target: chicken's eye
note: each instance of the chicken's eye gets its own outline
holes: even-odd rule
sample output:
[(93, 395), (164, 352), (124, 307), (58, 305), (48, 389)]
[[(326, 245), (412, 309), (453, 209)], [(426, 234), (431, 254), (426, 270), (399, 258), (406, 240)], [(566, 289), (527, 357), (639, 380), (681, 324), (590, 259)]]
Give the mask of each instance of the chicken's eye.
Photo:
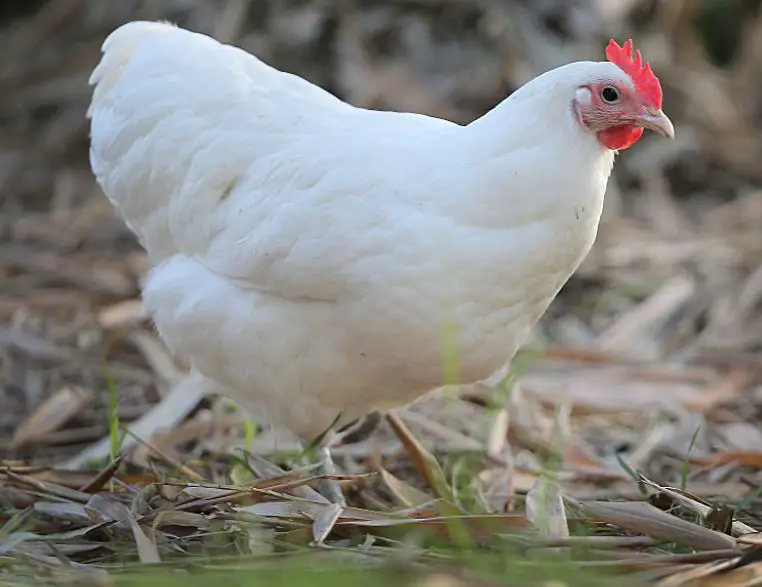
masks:
[(618, 89), (613, 86), (605, 86), (601, 91), (601, 96), (604, 101), (610, 104), (613, 104), (619, 101), (620, 97), (620, 93)]

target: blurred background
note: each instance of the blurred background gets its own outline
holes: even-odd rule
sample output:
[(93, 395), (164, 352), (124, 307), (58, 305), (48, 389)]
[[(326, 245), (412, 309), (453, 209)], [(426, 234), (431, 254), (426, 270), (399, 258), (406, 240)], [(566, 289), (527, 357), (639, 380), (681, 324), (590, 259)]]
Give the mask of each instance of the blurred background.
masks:
[[(633, 461), (669, 476), (694, 435), (692, 455), (742, 454), (713, 481), (736, 480), (738, 468), (759, 457), (762, 345), (762, 4), (759, 0), (8, 0), (0, 3), (0, 425), (0, 457), (66, 463), (108, 433), (110, 391), (119, 395), (119, 420), (128, 423), (147, 415), (183, 373), (140, 316), (137, 283), (146, 266), (143, 253), (94, 183), (88, 165), (87, 82), (106, 34), (132, 19), (165, 19), (245, 48), (275, 66), (303, 76), (358, 106), (426, 113), (466, 123), (478, 117), (534, 75), (574, 59), (602, 59), (607, 40), (633, 37), (663, 82), (666, 111), (677, 127), (675, 142), (648, 137), (618, 158), (595, 249), (555, 302), (529, 346), (546, 349), (545, 359), (523, 379), (524, 403), (512, 411), (509, 438), (516, 452), (530, 456), (547, 440), (557, 405), (572, 405), (571, 427), (581, 447), (574, 457), (611, 465), (614, 451), (624, 451)], [(228, 412), (213, 403), (176, 408), (174, 437), (162, 440), (166, 454), (180, 454), (195, 437), (194, 455), (225, 447)], [(432, 402), (419, 409), (417, 423), (437, 447), (445, 424), (465, 438), (478, 435), (459, 411)]]

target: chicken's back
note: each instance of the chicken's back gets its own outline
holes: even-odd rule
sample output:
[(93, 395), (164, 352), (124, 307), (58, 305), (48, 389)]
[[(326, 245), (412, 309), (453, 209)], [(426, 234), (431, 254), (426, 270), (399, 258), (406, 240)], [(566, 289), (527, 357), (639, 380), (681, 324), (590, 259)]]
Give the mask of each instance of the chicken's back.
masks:
[(179, 238), (192, 251), (204, 246), (204, 227), (198, 223), (211, 215), (221, 196), (227, 193), (254, 160), (276, 152), (293, 134), (319, 128), (352, 108), (330, 94), (300, 78), (275, 70), (246, 52), (172, 25), (154, 22), (131, 22), (115, 30), (104, 42), (102, 59), (91, 75), (91, 83), (95, 86), (88, 114), (91, 119), (91, 165), (99, 183), (155, 262), (180, 249)]
[[(381, 181), (404, 182), (413, 179), (407, 165), (413, 157), (422, 164), (436, 137), (421, 141), (424, 131), (458, 126), (444, 120), (413, 114), (371, 111), (353, 107), (301, 78), (272, 68), (245, 51), (172, 25), (152, 22), (131, 22), (117, 29), (104, 41), (102, 58), (90, 77), (95, 89), (88, 113), (91, 120), (91, 166), (100, 185), (147, 251), (153, 264), (177, 253), (201, 257), (217, 271), (235, 279), (258, 281), (258, 288), (276, 288), (286, 284), (265, 284), (270, 266), (280, 255), (268, 249), (267, 259), (259, 253), (264, 249), (280, 248), (283, 256), (301, 241), (319, 239), (317, 232), (342, 223), (362, 229), (360, 216), (367, 215), (369, 195)], [(375, 198), (374, 207), (396, 206), (392, 190), (379, 190), (387, 199)], [(242, 246), (243, 238), (251, 244), (256, 237), (261, 246)], [(340, 200), (340, 209), (327, 209), (330, 204)], [(381, 177), (397, 171), (398, 177)]]

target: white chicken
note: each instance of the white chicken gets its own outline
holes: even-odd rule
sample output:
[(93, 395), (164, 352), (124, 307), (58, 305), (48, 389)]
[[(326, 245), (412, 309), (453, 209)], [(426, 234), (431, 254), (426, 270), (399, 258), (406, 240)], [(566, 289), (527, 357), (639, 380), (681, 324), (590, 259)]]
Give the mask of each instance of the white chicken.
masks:
[(628, 41), (623, 48), (611, 41), (605, 62), (574, 62), (536, 77), (478, 120), (465, 126), (423, 115), (368, 110), (351, 106), (300, 77), (276, 70), (242, 50), (166, 23), (132, 22), (120, 27), (105, 40), (102, 59), (91, 75), (91, 166), (101, 187), (148, 252), (151, 268), (143, 286), (144, 305), (168, 347), (247, 411), (306, 440), (374, 411), (405, 405), (446, 383), (447, 362), (455, 357), (460, 383), (483, 380), (508, 363), (594, 242), (615, 152), (633, 145), (645, 128), (673, 138), (674, 128), (661, 109), (660, 83)]

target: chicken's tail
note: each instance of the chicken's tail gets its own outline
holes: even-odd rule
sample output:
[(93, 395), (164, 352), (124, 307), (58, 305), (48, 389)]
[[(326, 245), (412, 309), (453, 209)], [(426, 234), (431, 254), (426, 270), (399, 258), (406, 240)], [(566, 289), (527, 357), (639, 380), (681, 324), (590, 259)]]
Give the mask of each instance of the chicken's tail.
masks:
[(116, 85), (121, 75), (139, 42), (149, 36), (165, 34), (176, 28), (174, 24), (167, 22), (133, 21), (121, 26), (113, 31), (105, 40), (102, 45), (102, 57), (89, 78), (89, 84), (95, 86), (91, 102), (87, 112), (88, 119), (92, 116), (93, 109), (103, 95)]

